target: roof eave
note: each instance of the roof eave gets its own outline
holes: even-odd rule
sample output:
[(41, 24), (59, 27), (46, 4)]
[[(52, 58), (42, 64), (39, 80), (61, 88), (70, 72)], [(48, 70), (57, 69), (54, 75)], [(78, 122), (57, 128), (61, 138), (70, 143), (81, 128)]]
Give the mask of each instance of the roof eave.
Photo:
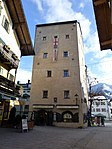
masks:
[(22, 0), (14, 0), (8, 1), (10, 0), (5, 0), (5, 2), (7, 6), (9, 12), (13, 23), (13, 30), (14, 28), (17, 34), (18, 38), (18, 39), (20, 43), (21, 56), (28, 56), (36, 54), (34, 52), (34, 50), (31, 39), (28, 27), (25, 16), (21, 1)]

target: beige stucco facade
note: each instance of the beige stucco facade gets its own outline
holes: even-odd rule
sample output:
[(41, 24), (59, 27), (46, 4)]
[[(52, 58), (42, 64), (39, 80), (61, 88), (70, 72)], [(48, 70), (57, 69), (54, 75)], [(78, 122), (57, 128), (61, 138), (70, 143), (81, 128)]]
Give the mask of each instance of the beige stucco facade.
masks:
[[(86, 80), (85, 68), (84, 59), (84, 55), (82, 37), (80, 25), (77, 21), (68, 21), (70, 22), (65, 22), (46, 24), (36, 26), (35, 41), (35, 53), (33, 65), (32, 84), (31, 90), (30, 111), (34, 111), (37, 118), (37, 124), (42, 122), (39, 121), (44, 121), (44, 124), (53, 124), (57, 126), (70, 127), (82, 127), (87, 123), (84, 123), (84, 117), (86, 117), (87, 111), (87, 102), (88, 98)], [(39, 117), (43, 116), (43, 120)], [(75, 96), (77, 93), (77, 97)]]

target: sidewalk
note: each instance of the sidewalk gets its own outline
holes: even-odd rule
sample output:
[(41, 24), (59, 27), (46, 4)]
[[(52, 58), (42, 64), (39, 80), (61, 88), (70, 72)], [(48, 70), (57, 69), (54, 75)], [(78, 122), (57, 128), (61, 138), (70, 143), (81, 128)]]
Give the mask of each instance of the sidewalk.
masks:
[(21, 133), (15, 129), (1, 128), (0, 129), (0, 149), (112, 149), (112, 122), (111, 122), (104, 124), (107, 126), (103, 127), (90, 127), (83, 129), (64, 128), (52, 127), (42, 126), (44, 127), (36, 126), (35, 126), (33, 130), (30, 131), (25, 133)]

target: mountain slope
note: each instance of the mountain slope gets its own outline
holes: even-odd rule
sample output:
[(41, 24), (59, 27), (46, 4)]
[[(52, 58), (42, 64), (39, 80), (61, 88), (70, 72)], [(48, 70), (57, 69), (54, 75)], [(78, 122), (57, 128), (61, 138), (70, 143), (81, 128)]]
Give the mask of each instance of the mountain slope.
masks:
[[(108, 99), (112, 99), (112, 85), (109, 85), (105, 83), (99, 83), (91, 87), (91, 92), (94, 96), (94, 93), (96, 95), (100, 95), (104, 96)], [(90, 94), (90, 89), (89, 92)]]

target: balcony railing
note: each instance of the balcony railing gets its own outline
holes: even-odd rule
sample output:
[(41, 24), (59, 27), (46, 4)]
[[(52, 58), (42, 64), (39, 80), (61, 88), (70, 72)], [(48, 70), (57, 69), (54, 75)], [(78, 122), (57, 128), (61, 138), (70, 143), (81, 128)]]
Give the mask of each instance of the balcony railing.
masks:
[(6, 65), (11, 69), (17, 69), (19, 64), (19, 60), (17, 56), (12, 52), (8, 46), (4, 45), (3, 48), (0, 44), (0, 61)]
[(9, 80), (6, 78), (0, 75), (0, 91), (6, 93), (8, 93), (13, 95), (20, 96), (20, 91), (19, 93), (20, 89), (20, 88), (17, 87), (17, 86), (13, 81)]

